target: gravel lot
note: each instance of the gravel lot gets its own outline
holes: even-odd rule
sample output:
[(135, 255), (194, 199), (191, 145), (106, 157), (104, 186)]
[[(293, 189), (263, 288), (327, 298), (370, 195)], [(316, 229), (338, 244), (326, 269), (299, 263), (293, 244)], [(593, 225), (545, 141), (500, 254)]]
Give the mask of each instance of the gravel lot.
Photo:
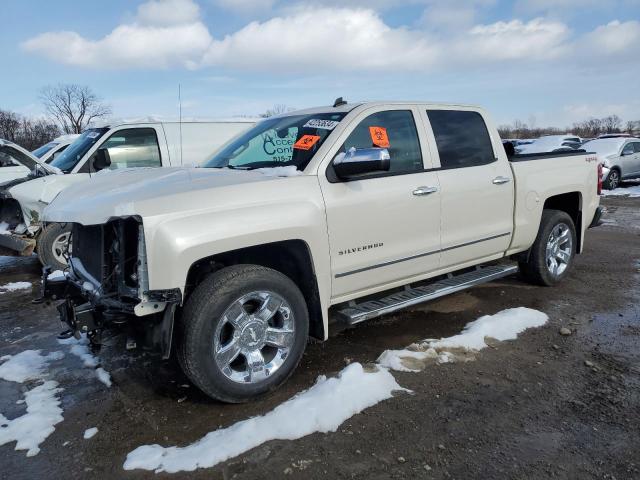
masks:
[[(640, 197), (604, 199), (608, 211), (604, 226), (588, 231), (586, 253), (578, 257), (570, 278), (556, 288), (532, 287), (515, 277), (496, 282), (335, 334), (329, 342), (310, 344), (300, 367), (291, 380), (271, 397), (245, 406), (215, 404), (189, 384), (173, 360), (164, 362), (147, 353), (125, 353), (120, 339), (115, 339), (101, 351), (104, 368), (112, 374), (113, 386), (108, 388), (64, 345), (59, 345), (54, 337), (61, 329), (53, 306), (31, 305), (32, 292), (28, 289), (0, 294), (0, 357), (30, 349), (59, 350), (68, 355), (50, 366), (50, 376), (60, 383), (64, 420), (44, 442), (38, 455), (27, 459), (24, 451), (14, 451), (14, 443), (0, 447), (0, 478), (203, 478), (581, 478), (640, 479)], [(397, 395), (347, 420), (336, 433), (314, 434), (295, 441), (272, 441), (210, 469), (175, 475), (122, 470), (126, 454), (142, 444), (189, 445), (211, 431), (266, 412), (298, 392), (313, 385), (318, 375), (337, 373), (350, 361), (373, 362), (384, 349), (403, 347), (418, 340), (453, 335), (478, 316), (522, 305), (548, 313), (548, 325), (480, 352), (472, 362), (432, 366), (419, 373), (394, 373), (399, 384), (414, 391)], [(39, 266), (36, 259), (0, 258), (0, 285), (27, 280), (38, 286)], [(9, 418), (23, 414), (24, 406), (16, 404), (26, 386), (0, 380), (0, 411)], [(99, 433), (85, 441), (82, 434), (93, 426)], [(571, 329), (571, 335), (559, 335), (560, 327)]]

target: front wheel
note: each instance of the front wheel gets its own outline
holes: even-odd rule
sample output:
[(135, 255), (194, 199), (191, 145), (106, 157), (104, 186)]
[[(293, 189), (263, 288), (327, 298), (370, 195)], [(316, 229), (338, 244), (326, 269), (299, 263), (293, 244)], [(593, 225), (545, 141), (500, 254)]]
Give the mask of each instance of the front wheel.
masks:
[(64, 270), (68, 267), (68, 263), (67, 259), (72, 247), (71, 238), (71, 232), (72, 228), (71, 224), (64, 224), (55, 223), (45, 226), (41, 231), (37, 241), (37, 251), (40, 262), (44, 266), (49, 266), (54, 270)]
[(619, 187), (621, 180), (620, 173), (616, 168), (610, 170), (609, 174), (607, 178), (603, 184), (603, 187), (607, 190), (613, 190)]
[(530, 250), (528, 260), (519, 263), (520, 272), (527, 281), (540, 285), (547, 286), (555, 285), (567, 276), (573, 262), (577, 248), (577, 240), (574, 222), (566, 212), (555, 210), (544, 210), (542, 216), (538, 234)]
[(212, 398), (231, 403), (245, 402), (272, 391), (285, 381), (298, 365), (306, 346), (309, 324), (307, 307), (303, 295), (293, 281), (281, 273), (271, 269), (254, 265), (237, 265), (222, 269), (206, 278), (194, 291), (187, 301), (179, 324), (181, 335), (178, 345), (178, 359), (185, 373), (195, 385)]

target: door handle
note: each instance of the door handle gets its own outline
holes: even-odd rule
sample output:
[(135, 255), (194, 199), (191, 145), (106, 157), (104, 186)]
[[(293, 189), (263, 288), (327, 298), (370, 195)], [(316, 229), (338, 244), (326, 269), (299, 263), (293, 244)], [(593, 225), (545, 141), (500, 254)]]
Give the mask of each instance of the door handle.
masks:
[(511, 179), (507, 177), (499, 176), (495, 178), (494, 178), (492, 182), (492, 183), (497, 185), (504, 184), (510, 182)]
[(416, 196), (423, 196), (438, 192), (438, 187), (420, 186), (422, 187), (418, 187), (411, 193)]

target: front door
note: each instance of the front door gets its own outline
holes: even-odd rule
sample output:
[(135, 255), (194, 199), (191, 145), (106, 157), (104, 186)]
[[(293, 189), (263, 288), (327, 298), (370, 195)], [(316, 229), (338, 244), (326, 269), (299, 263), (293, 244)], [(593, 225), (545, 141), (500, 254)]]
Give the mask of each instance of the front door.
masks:
[(391, 159), (390, 172), (365, 176), (347, 181), (330, 181), (321, 174), (320, 180), (326, 207), (331, 256), (332, 296), (339, 301), (358, 292), (364, 294), (379, 287), (435, 270), (439, 267), (440, 227), (440, 197), (437, 173), (425, 172), (425, 168), (431, 168), (431, 160), (426, 146), (424, 129), (416, 127), (420, 120), (417, 110), (405, 107), (396, 110), (371, 109), (361, 113), (353, 122), (353, 127), (344, 132), (338, 142), (339, 148), (335, 153), (344, 152), (353, 147), (358, 148), (384, 147), (388, 149)]

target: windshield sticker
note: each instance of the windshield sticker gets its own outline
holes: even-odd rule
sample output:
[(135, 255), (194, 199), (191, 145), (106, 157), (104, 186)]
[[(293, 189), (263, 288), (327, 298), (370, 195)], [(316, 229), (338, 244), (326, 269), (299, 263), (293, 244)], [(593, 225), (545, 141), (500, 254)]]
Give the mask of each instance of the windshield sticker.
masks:
[(303, 135), (293, 146), (293, 148), (298, 149), (305, 150), (309, 150), (320, 140), (320, 136), (314, 135)]
[(386, 148), (390, 147), (390, 143), (388, 137), (386, 128), (377, 126), (370, 126), (369, 129), (371, 138), (374, 146), (382, 148)]
[(339, 123), (339, 121), (328, 120), (318, 119), (310, 119), (302, 128), (312, 128), (328, 130), (333, 130)]
[(88, 133), (87, 137), (90, 138), (94, 139), (98, 137), (99, 136), (99, 132), (92, 132)]

